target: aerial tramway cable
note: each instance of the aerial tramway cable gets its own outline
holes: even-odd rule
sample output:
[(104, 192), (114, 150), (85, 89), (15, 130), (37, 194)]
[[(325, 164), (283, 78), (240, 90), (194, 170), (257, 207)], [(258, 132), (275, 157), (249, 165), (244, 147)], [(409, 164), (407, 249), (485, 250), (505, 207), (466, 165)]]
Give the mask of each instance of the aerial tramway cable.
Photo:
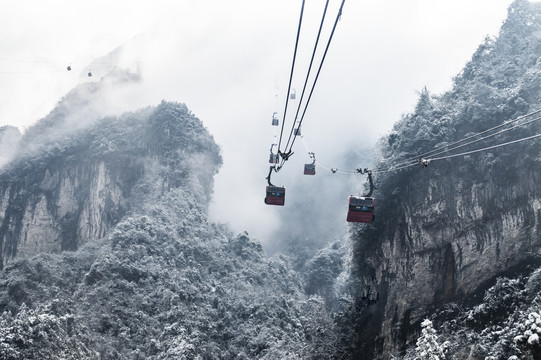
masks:
[[(295, 130), (295, 125), (297, 121), (300, 110), (308, 82), (314, 60), (318, 45), (325, 18), (326, 16), (329, 0), (327, 0), (325, 6), (317, 36), (314, 46), (309, 66), (307, 72), (301, 95), (298, 104), (297, 109), (288, 140), (285, 147), (287, 154), (287, 148), (293, 134)], [(299, 127), (300, 129), (300, 124)]]
[(537, 134), (528, 137), (496, 145), (480, 149), (478, 149), (466, 152), (439, 157), (426, 159), (426, 161), (430, 162), (440, 160), (452, 158), (460, 156), (470, 155), (471, 154), (479, 152), (493, 149), (505, 146), (512, 144), (529, 140), (536, 138), (541, 137), (541, 134)]
[[(288, 105), (289, 97), (295, 65), (298, 46), (301, 28), (304, 10), (305, 0), (303, 0), (302, 3), (299, 21), (297, 34), (292, 63), (289, 81), (283, 118), (278, 145), (278, 151), (280, 155), (280, 150), (283, 134)], [(288, 160), (285, 157), (284, 160)], [(276, 168), (275, 166), (275, 170), (277, 170)]]
[[(541, 117), (539, 117), (521, 124), (516, 125), (510, 128), (502, 130), (493, 134), (477, 139), (467, 143), (461, 144), (462, 142), (467, 141), (476, 137), (498, 129), (510, 125), (526, 118), (537, 114), (541, 112), (541, 109), (524, 115), (512, 120), (491, 128), (446, 145), (438, 147), (425, 153), (406, 159), (394, 164), (394, 166), (401, 166), (406, 165), (412, 162), (419, 163), (419, 159), (425, 158), (428, 156), (434, 156), (457, 149), (487, 139), (491, 137), (511, 130), (528, 124), (541, 119)], [(448, 148), (454, 145), (458, 145), (452, 148)]]
[[(327, 54), (338, 22), (342, 14), (344, 4), (346, 0), (342, 0), (338, 13), (336, 18), (324, 52), (315, 78), (309, 95), (300, 120), (299, 123), (299, 129), (301, 126), (305, 115), (318, 79), (325, 59)], [(287, 144), (286, 147), (286, 153), (290, 153), (294, 144), (296, 137), (293, 137), (289, 150), (287, 150)], [(291, 139), (291, 134), (290, 137)], [(288, 142), (289, 144), (289, 139)]]
[[(460, 144), (465, 141), (469, 140), (481, 135), (515, 123), (526, 118), (541, 112), (541, 110), (537, 110), (489, 129), (480, 132), (442, 147), (433, 150), (410, 158), (410, 159), (387, 165), (384, 168), (378, 167), (370, 171), (375, 174), (382, 173), (392, 172), (419, 165), (419, 159), (423, 159), (425, 167), (429, 163), (433, 161), (463, 156), (504, 146), (533, 139), (541, 135), (535, 135), (505, 143), (465, 152), (458, 154), (436, 157), (435, 156), (461, 148), (487, 139), (506, 132), (532, 123), (541, 120), (541, 116), (516, 125), (466, 143)], [(330, 167), (318, 161), (315, 162), (319, 166), (334, 173), (351, 174), (363, 173), (368, 169), (363, 170), (359, 169), (351, 170), (346, 170)], [(307, 145), (304, 137), (300, 137), (308, 153), (312, 152)], [(428, 155), (432, 155), (430, 158), (424, 158)], [(458, 145), (450, 148), (449, 147), (454, 145)]]

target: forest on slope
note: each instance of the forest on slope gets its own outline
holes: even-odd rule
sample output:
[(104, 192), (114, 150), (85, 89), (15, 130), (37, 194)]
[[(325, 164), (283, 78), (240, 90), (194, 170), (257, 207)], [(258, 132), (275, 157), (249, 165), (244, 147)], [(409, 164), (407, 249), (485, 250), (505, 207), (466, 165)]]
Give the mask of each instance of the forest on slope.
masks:
[[(444, 157), (506, 143), (541, 133), (539, 114), (541, 94), (541, 5), (523, 0), (517, 0), (509, 7), (508, 16), (496, 38), (486, 38), (463, 69), (454, 79), (453, 89), (440, 95), (434, 95), (424, 88), (413, 112), (405, 115), (380, 142), (383, 160), (375, 167), (376, 177), (377, 220), (373, 227), (353, 227), (351, 234), (354, 243), (351, 288), (355, 294), (356, 302), (344, 331), (354, 327), (352, 353), (358, 357), (387, 358), (404, 355), (408, 346), (416, 344), (424, 319), (443, 306), (468, 298), (501, 275), (540, 264), (539, 247), (541, 243), (541, 149), (538, 138), (461, 156)], [(451, 149), (463, 138), (472, 144), (434, 155), (433, 150)], [(458, 359), (469, 351), (460, 348), (466, 344), (453, 347)], [(434, 158), (425, 169), (419, 162), (419, 157)], [(501, 355), (532, 356), (527, 350)], [(476, 354), (482, 358), (494, 353), (488, 348)], [(377, 174), (377, 170), (395, 169), (402, 165), (407, 165), (404, 169)], [(477, 134), (497, 126), (503, 126), (491, 133)], [(473, 340), (467, 349), (476, 348)], [(509, 123), (526, 115), (520, 122)], [(513, 127), (512, 131), (499, 131)]]
[[(213, 178), (221, 163), (219, 148), (201, 122), (183, 104), (167, 102), (116, 117), (85, 119), (79, 110), (102, 91), (100, 83), (82, 85), (66, 96), (48, 116), (26, 132), (20, 142), (20, 154), (0, 171), (2, 238), (2, 252), (6, 259), (0, 278), (0, 359), (274, 359), (325, 358), (337, 353), (339, 339), (322, 297), (305, 295), (303, 282), (284, 257), (267, 258), (258, 240), (251, 239), (247, 233), (235, 235), (225, 226), (209, 222), (207, 216)], [(84, 239), (75, 220), (65, 229), (65, 219), (84, 218), (88, 208), (96, 208), (93, 226), (104, 229), (93, 239)], [(48, 251), (28, 248), (22, 256), (17, 249), (31, 240), (21, 234), (25, 228), (29, 234), (39, 234), (40, 243), (71, 244)], [(73, 126), (73, 118), (87, 122)], [(61, 229), (55, 233), (46, 229), (56, 226)], [(89, 107), (83, 113), (93, 118)], [(117, 195), (110, 188), (120, 189)]]

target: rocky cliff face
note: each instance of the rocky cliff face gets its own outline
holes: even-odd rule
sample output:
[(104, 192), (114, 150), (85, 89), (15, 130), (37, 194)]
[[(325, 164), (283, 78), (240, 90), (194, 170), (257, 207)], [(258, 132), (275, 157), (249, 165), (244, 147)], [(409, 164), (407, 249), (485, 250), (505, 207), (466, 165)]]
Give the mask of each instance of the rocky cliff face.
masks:
[[(83, 113), (88, 113), (94, 95), (99, 94), (102, 84), (85, 84), (68, 94), (52, 113), (29, 130), (20, 141), (20, 156), (10, 162), (0, 172), (0, 268), (16, 257), (78, 249), (82, 244), (102, 238), (110, 228), (132, 209), (142, 203), (147, 194), (140, 188), (144, 173), (162, 168), (163, 176), (160, 181), (164, 190), (186, 182), (193, 177), (202, 189), (201, 196), (210, 196), (213, 176), (221, 161), (217, 147), (198, 119), (194, 117), (184, 105), (164, 102), (156, 108), (147, 108), (134, 113), (127, 113), (118, 118), (91, 119), (73, 126), (73, 118), (81, 120), (81, 104), (87, 105)], [(177, 166), (182, 160), (184, 165)]]
[[(498, 275), (527, 264), (540, 263), (541, 227), (541, 147), (537, 139), (466, 156), (435, 161), (426, 168), (419, 166), (378, 176), (375, 195), (377, 203), (377, 222), (372, 226), (357, 226), (352, 229), (354, 245), (354, 282), (358, 308), (356, 353), (358, 358), (373, 357), (390, 358), (391, 354), (400, 355), (404, 349), (419, 333), (421, 321), (434, 310), (446, 303), (460, 300), (464, 295), (471, 294)], [(509, 16), (496, 40), (487, 39), (456, 79), (452, 90), (441, 96), (431, 96), (427, 90), (423, 92), (414, 113), (404, 117), (381, 143), (386, 161), (380, 164), (381, 168), (427, 152), (538, 109), (541, 90), (541, 6), (517, 0), (509, 9)], [(454, 153), (482, 148), (541, 133), (540, 120), (464, 148)], [(533, 120), (538, 114), (524, 120)]]

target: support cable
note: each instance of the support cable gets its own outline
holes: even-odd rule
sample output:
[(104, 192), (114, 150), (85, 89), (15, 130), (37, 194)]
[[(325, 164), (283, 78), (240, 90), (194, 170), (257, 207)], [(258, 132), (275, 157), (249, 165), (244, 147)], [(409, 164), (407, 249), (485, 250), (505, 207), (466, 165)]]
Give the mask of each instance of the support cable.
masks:
[[(541, 117), (536, 118), (525, 123), (517, 125), (508, 129), (501, 130), (501, 131), (476, 140), (470, 142), (465, 144), (460, 145), (458, 144), (489, 132), (514, 123), (521, 120), (541, 112), (541, 109), (536, 111), (526, 114), (515, 119), (501, 124), (473, 135), (469, 136), (465, 138), (437, 148), (420, 155), (406, 159), (393, 165), (398, 166), (404, 165), (412, 161), (418, 162), (419, 160), (428, 156), (433, 156), (437, 155), (460, 148), (491, 137), (513, 129), (530, 123), (541, 119)], [(452, 149), (447, 149), (454, 145), (458, 145)]]
[(492, 146), (480, 149), (470, 151), (457, 154), (455, 154), (439, 157), (426, 159), (426, 161), (430, 162), (440, 160), (452, 158), (460, 156), (470, 155), (471, 154), (479, 152), (493, 149), (501, 147), (520, 142), (530, 140), (536, 138), (541, 137), (541, 134), (538, 134), (524, 138), (508, 142)]
[[(300, 129), (307, 109), (310, 102), (311, 98), (322, 68), (325, 59), (331, 42), (338, 22), (342, 14), (343, 6), (346, 0), (342, 0), (341, 6), (340, 7), (332, 30), (324, 53), (313, 84), (308, 98), (303, 113), (299, 122), (299, 127)], [(290, 148), (290, 152), (296, 139), (296, 135), (291, 142)], [(287, 144), (286, 149), (287, 151)]]
[(302, 23), (305, 0), (303, 0), (300, 15), (297, 34), (292, 64), (287, 94), (286, 100), (281, 129), (279, 141), (278, 146), (278, 153), (281, 154), (280, 150), (282, 139), (285, 122), (288, 105), (289, 96), (291, 87), (292, 79), (294, 71), (295, 63), (297, 52), (300, 34), (301, 28)]
[(292, 135), (294, 134), (296, 121), (297, 121), (300, 110), (302, 103), (311, 71), (313, 64), (319, 41), (324, 22), (326, 15), (328, 7), (329, 0), (327, 0), (325, 6), (317, 36), (313, 50), (311, 60), (307, 72), (302, 92), (298, 104), (297, 109), (294, 120), (285, 149), (287, 149), (291, 139)]

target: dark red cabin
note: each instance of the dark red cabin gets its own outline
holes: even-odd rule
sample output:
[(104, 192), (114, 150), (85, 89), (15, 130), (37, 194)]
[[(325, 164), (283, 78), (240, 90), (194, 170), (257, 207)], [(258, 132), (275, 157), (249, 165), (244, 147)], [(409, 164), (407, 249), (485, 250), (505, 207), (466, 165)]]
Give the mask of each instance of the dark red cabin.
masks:
[(276, 205), (283, 206), (285, 201), (285, 187), (271, 186), (267, 186), (266, 191), (265, 204), (270, 205)]
[(305, 164), (304, 167), (304, 175), (315, 175), (315, 164)]
[(350, 222), (373, 223), (375, 217), (374, 212), (374, 207), (375, 203), (374, 198), (370, 197), (365, 197), (349, 196), (349, 207), (347, 217), (347, 221)]

